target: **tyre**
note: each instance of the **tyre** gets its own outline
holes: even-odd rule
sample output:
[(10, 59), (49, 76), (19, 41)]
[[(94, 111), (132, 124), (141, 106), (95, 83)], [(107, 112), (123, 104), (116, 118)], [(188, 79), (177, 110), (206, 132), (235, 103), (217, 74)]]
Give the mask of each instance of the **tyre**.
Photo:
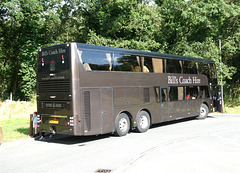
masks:
[(148, 131), (148, 130), (150, 126), (150, 118), (149, 114), (145, 111), (141, 111), (137, 116), (136, 123), (137, 125), (136, 130), (141, 133)]
[(196, 118), (200, 119), (204, 119), (207, 118), (209, 111), (208, 106), (206, 104), (202, 104), (200, 108), (200, 115)]
[(116, 119), (115, 126), (115, 135), (120, 136), (124, 136), (129, 132), (130, 126), (130, 120), (127, 114), (126, 113), (122, 113), (118, 115)]

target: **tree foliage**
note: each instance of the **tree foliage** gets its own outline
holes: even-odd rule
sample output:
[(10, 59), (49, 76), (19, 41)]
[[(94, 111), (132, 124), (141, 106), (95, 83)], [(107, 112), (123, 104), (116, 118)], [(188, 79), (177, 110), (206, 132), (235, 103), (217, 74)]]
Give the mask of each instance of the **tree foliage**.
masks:
[(77, 42), (142, 50), (196, 57), (210, 59), (216, 62), (218, 70), (218, 76), (221, 77), (220, 63), (219, 36), (221, 36), (222, 49), (221, 51), (223, 66), (223, 80), (226, 93), (232, 94), (228, 99), (238, 98), (240, 93), (240, 84), (239, 80), (240, 68), (240, 2), (235, 0), (145, 0), (75, 0), (2, 0), (0, 7), (0, 80), (0, 93), (13, 92), (16, 97), (20, 99), (27, 99), (35, 92), (36, 84), (36, 66), (37, 50), (41, 47), (58, 43), (69, 42)]

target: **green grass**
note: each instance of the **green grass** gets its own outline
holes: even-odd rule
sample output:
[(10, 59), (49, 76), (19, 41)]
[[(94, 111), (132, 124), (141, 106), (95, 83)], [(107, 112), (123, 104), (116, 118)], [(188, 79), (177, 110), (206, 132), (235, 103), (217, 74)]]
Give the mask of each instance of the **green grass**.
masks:
[(34, 98), (33, 101), (29, 102), (19, 102), (21, 101), (13, 102), (8, 101), (2, 102), (0, 102), (0, 126), (2, 127), (2, 131), (4, 140), (4, 142), (9, 142), (20, 139), (29, 137), (30, 127), (30, 114), (36, 111), (36, 101)]
[(225, 107), (225, 112), (231, 114), (240, 114), (240, 106), (235, 106), (237, 107)]
[(4, 142), (10, 142), (18, 139), (27, 138), (29, 137), (30, 122), (30, 118), (28, 117), (24, 117), (26, 118), (13, 118), (6, 120), (1, 120), (0, 124), (1, 124), (3, 136), (4, 138)]

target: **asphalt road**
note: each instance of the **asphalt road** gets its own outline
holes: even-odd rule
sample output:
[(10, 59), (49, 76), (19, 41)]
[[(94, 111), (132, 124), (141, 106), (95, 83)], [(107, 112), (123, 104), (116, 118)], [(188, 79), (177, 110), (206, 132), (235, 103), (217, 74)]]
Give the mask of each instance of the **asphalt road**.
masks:
[(183, 120), (170, 123), (166, 123), (154, 126), (147, 133), (138, 133), (132, 132), (123, 137), (115, 137), (111, 135), (107, 135), (84, 137), (63, 136), (61, 135), (56, 136), (52, 139), (47, 138), (43, 141), (37, 140), (28, 140), (24, 142), (9, 146), (5, 145), (0, 146), (0, 173), (33, 173), (47, 172), (51, 173), (56, 172), (72, 172), (85, 173), (104, 172), (123, 173), (147, 173), (151, 172), (186, 173), (240, 173), (240, 115), (225, 115), (223, 116), (210, 114), (210, 117), (204, 120)]

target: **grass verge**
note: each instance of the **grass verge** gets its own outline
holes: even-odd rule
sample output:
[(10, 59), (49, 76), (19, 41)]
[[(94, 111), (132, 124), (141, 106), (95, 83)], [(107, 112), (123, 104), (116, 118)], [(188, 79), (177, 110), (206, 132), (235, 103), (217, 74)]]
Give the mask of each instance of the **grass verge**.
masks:
[(30, 102), (22, 102), (18, 101), (16, 102), (10, 101), (0, 102), (0, 125), (2, 128), (4, 142), (11, 142), (20, 139), (29, 137), (30, 119), (30, 114), (35, 111), (36, 111), (36, 99), (34, 99)]
[(237, 107), (225, 107), (225, 113), (234, 114), (240, 114), (240, 106), (235, 106)]
[[(4, 142), (9, 142), (24, 138), (28, 138), (29, 137), (30, 119), (30, 113), (31, 113), (36, 110), (36, 103), (35, 99), (31, 102), (6, 102), (0, 103), (0, 125), (2, 128), (4, 140)], [(231, 107), (226, 106), (225, 108), (225, 112), (231, 114), (240, 114), (240, 106)]]
[(30, 119), (29, 117), (25, 117), (23, 118), (14, 118), (3, 120), (1, 120), (1, 124), (4, 140), (4, 142), (10, 142), (18, 139), (27, 138), (29, 137)]

